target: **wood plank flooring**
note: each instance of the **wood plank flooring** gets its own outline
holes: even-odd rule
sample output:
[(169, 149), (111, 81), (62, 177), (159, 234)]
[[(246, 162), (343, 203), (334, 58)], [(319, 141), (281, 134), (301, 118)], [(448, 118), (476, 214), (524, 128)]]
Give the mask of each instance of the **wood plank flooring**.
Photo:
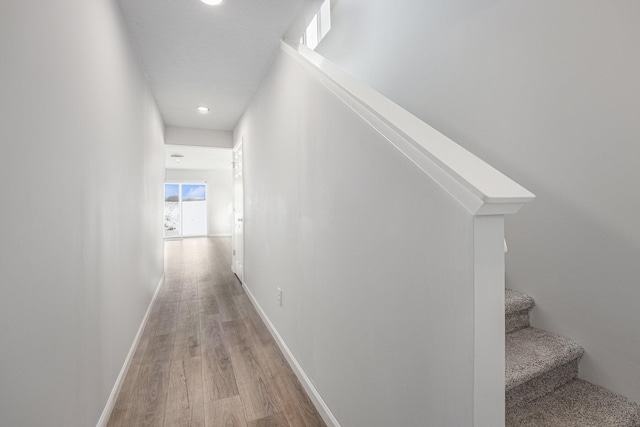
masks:
[(231, 238), (193, 238), (165, 242), (165, 283), (158, 296), (107, 426), (200, 427), (319, 427), (325, 425), (230, 268), (231, 262)]

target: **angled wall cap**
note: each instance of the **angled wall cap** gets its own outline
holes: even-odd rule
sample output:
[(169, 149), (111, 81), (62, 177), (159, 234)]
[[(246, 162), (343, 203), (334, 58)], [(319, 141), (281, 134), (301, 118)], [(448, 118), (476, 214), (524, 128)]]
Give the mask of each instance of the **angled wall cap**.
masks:
[(281, 49), (309, 71), (316, 79), (339, 97), (390, 141), (425, 173), (438, 183), (473, 215), (500, 215), (516, 213), (524, 204), (536, 198), (533, 194), (450, 139), (381, 94), (353, 77), (317, 53), (302, 45), (285, 40), (281, 44)]

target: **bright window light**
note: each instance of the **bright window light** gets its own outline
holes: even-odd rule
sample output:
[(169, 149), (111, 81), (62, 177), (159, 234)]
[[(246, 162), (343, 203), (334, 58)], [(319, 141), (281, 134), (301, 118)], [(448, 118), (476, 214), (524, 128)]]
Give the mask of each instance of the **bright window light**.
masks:
[(300, 40), (300, 43), (305, 45), (313, 50), (317, 47), (319, 43), (330, 30), (331, 28), (331, 21), (330, 0), (325, 0), (321, 6), (320, 10), (318, 11), (309, 24)]
[(330, 4), (330, 0), (325, 0), (320, 9), (319, 14), (320, 19), (319, 32), (319, 40), (322, 40), (324, 38), (331, 28), (331, 17)]
[(315, 15), (306, 30), (305, 35), (306, 46), (313, 50), (317, 47), (319, 41), (318, 38), (318, 17), (319, 16)]

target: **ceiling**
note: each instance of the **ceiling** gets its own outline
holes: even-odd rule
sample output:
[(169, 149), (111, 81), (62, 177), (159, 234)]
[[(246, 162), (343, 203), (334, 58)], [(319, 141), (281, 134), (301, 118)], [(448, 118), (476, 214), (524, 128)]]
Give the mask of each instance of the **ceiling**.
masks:
[[(208, 6), (197, 0), (119, 0), (126, 21), (137, 48), (147, 78), (166, 125), (193, 128), (220, 130), (232, 130), (254, 94), (278, 52), (280, 39), (293, 32), (300, 36), (304, 25), (319, 8), (319, 0), (226, 0), (219, 6)], [(198, 113), (195, 108), (200, 105), (210, 107), (210, 113)]]
[[(165, 169), (172, 169), (204, 170), (213, 169), (232, 169), (232, 150), (227, 148), (218, 148), (174, 145), (165, 145)], [(175, 154), (182, 155), (185, 157), (179, 158), (179, 163), (176, 162), (176, 158), (170, 156)]]

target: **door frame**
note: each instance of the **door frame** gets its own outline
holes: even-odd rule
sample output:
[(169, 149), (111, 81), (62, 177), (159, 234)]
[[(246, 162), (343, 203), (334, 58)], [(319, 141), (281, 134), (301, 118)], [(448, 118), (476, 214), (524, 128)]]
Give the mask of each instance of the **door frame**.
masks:
[[(231, 268), (242, 284), (244, 282), (244, 245), (245, 241), (244, 236), (244, 174), (243, 147), (244, 137), (241, 137), (241, 141), (233, 149), (233, 194), (234, 194), (232, 238), (232, 263)], [(238, 167), (237, 153), (240, 152), (239, 161), (239, 166), (241, 170), (241, 176), (239, 182), (236, 176), (236, 170)], [(240, 218), (238, 218), (237, 209), (238, 199), (241, 198), (242, 210)], [(239, 226), (243, 230), (239, 238), (236, 231)], [(238, 261), (241, 267), (237, 269)], [(239, 239), (241, 239), (240, 245), (237, 244)]]

